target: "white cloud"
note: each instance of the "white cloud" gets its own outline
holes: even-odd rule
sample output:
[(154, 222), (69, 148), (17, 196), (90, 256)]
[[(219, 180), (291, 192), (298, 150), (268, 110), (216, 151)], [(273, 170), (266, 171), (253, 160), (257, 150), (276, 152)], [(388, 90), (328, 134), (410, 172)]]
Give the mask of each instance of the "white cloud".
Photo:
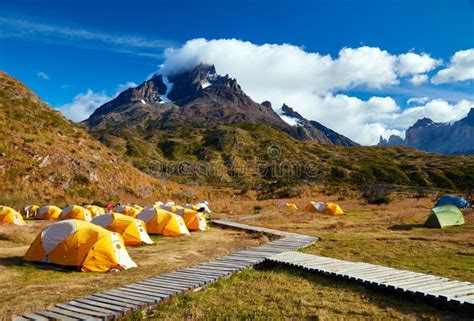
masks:
[(37, 77), (38, 77), (44, 80), (48, 80), (49, 78), (49, 76), (44, 72), (38, 72), (36, 73)]
[(57, 107), (67, 118), (73, 121), (78, 122), (86, 119), (99, 107), (109, 101), (115, 98), (118, 94), (127, 89), (131, 87), (137, 87), (136, 83), (130, 81), (118, 85), (115, 94), (111, 96), (108, 95), (104, 92), (95, 92), (90, 89), (87, 90), (86, 93), (79, 93), (74, 97), (72, 102)]
[(470, 80), (474, 79), (474, 48), (472, 49), (457, 51), (451, 58), (450, 63), (447, 68), (438, 71), (436, 75), (432, 79), (433, 84), (439, 84), (451, 82), (463, 81)]
[(415, 75), (409, 80), (413, 85), (417, 86), (427, 82), (428, 80), (428, 76), (425, 74), (421, 74), (419, 75)]
[(392, 134), (400, 135), (419, 118), (429, 117), (436, 121), (453, 121), (465, 116), (473, 104), (467, 100), (463, 100), (456, 104), (452, 104), (440, 99), (430, 100), (426, 97), (418, 100), (413, 99), (408, 103), (417, 102), (417, 106), (403, 109), (390, 97), (374, 97), (364, 100), (336, 92), (356, 86), (366, 86), (372, 88), (381, 88), (398, 84), (401, 77), (407, 77), (415, 84), (420, 84), (426, 81), (427, 77), (426, 73), (434, 69), (442, 61), (431, 58), (426, 52), (419, 55), (411, 52), (399, 55), (393, 55), (383, 49), (365, 46), (358, 48), (343, 48), (336, 57), (306, 51), (302, 48), (286, 44), (280, 45), (263, 44), (259, 45), (234, 39), (207, 40), (203, 39), (196, 39), (187, 42), (182, 48), (165, 50), (165, 61), (161, 69), (164, 74), (177, 73), (191, 68), (200, 63), (215, 64), (218, 73), (227, 74), (237, 79), (246, 93), (256, 101), (270, 100), (275, 108), (279, 108), (284, 102), (293, 107), (305, 117), (319, 122), (364, 145), (377, 144), (380, 135), (387, 137)]
[(17, 19), (9, 17), (0, 16), (0, 38), (20, 38), (51, 43), (66, 43), (88, 48), (98, 48), (142, 56), (157, 58), (162, 58), (161, 53), (164, 49), (173, 46), (173, 42), (161, 39), (152, 38), (141, 35), (123, 34), (119, 34), (87, 29), (86, 28), (65, 26), (33, 22), (29, 19)]
[(75, 96), (72, 102), (57, 107), (67, 118), (73, 121), (78, 122), (87, 119), (94, 111), (98, 107), (112, 99), (113, 97), (108, 96), (103, 92), (97, 93), (89, 89), (88, 89), (86, 93), (80, 93)]
[(407, 101), (407, 105), (412, 104), (410, 103), (422, 104), (427, 102), (428, 100), (429, 102), (429, 97), (425, 96), (423, 97), (413, 97), (408, 99)]
[(398, 71), (401, 76), (417, 74), (422, 74), (431, 71), (442, 63), (442, 61), (433, 58), (427, 53), (418, 54), (411, 52), (404, 54), (400, 54), (398, 57)]

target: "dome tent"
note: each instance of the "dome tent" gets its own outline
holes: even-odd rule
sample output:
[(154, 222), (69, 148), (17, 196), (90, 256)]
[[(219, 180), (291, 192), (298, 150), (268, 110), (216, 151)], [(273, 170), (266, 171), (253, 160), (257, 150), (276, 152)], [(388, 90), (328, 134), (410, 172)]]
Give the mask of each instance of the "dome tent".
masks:
[(97, 216), (105, 214), (105, 210), (102, 207), (94, 205), (85, 205), (83, 207), (90, 211), (92, 218), (96, 217)]
[(312, 201), (306, 206), (306, 210), (312, 212), (316, 212), (331, 215), (341, 215), (345, 213), (343, 211), (338, 204), (327, 202), (329, 203), (319, 202), (315, 202)]
[(185, 208), (191, 209), (196, 211), (198, 212), (202, 212), (206, 214), (210, 214), (212, 213), (210, 209), (209, 208), (209, 203), (206, 201), (201, 201), (195, 204), (194, 205), (190, 204), (185, 205)]
[(117, 205), (115, 208), (115, 212), (126, 215), (131, 217), (136, 218), (137, 216), (140, 212), (141, 211), (132, 206), (125, 205)]
[(37, 210), (34, 218), (37, 219), (44, 219), (42, 220), (54, 219), (54, 220), (58, 219), (62, 211), (62, 209), (56, 206), (52, 205), (47, 205), (49, 206), (43, 206), (41, 207)]
[(0, 224), (11, 224), (21, 226), (27, 225), (23, 219), (22, 215), (12, 208), (5, 206), (0, 206)]
[(322, 213), (326, 207), (326, 203), (322, 202), (317, 202), (311, 201), (311, 202), (307, 204), (306, 209), (307, 211), (312, 212), (317, 212)]
[(153, 244), (153, 242), (148, 235), (146, 230), (145, 223), (138, 219), (127, 216), (123, 214), (115, 213), (110, 213), (98, 216), (91, 221), (91, 222), (102, 227), (110, 231), (120, 233), (124, 240), (125, 245), (129, 245), (131, 246), (147, 244)]
[(324, 214), (335, 215), (341, 215), (345, 213), (343, 211), (338, 204), (332, 203), (326, 203), (326, 206), (324, 210), (323, 211)]
[(149, 234), (156, 234), (175, 237), (185, 235), (190, 235), (189, 230), (188, 230), (182, 217), (173, 213), (164, 210), (156, 207), (147, 207), (136, 217), (145, 222), (147, 230)]
[(24, 257), (25, 261), (56, 264), (64, 266), (77, 267), (84, 272), (105, 272), (116, 269), (122, 270), (137, 267), (130, 257), (126, 249), (120, 234), (108, 231), (101, 227), (91, 223), (79, 220), (66, 220), (54, 223), (44, 228), (33, 242)]
[(207, 230), (207, 223), (206, 218), (204, 213), (199, 212), (195, 212), (185, 211), (182, 217), (188, 230), (191, 231), (203, 231)]
[(60, 220), (75, 219), (82, 220), (88, 222), (92, 221), (92, 217), (90, 211), (80, 206), (74, 205), (64, 208), (58, 218)]
[(465, 208), (470, 206), (470, 205), (469, 201), (462, 197), (449, 195), (445, 195), (437, 201), (435, 207), (437, 207), (445, 205), (453, 205), (459, 208)]
[(28, 205), (20, 210), (20, 213), (21, 215), (27, 217), (25, 218), (33, 217), (35, 216), (39, 207), (38, 205)]
[(296, 204), (291, 203), (287, 203), (283, 202), (279, 204), (280, 209), (281, 208), (284, 208), (292, 210), (298, 210), (298, 206), (297, 208)]
[(462, 225), (465, 223), (463, 215), (459, 208), (453, 205), (446, 205), (432, 208), (429, 215), (426, 220), (424, 224), (425, 227), (440, 228), (448, 227), (449, 226)]

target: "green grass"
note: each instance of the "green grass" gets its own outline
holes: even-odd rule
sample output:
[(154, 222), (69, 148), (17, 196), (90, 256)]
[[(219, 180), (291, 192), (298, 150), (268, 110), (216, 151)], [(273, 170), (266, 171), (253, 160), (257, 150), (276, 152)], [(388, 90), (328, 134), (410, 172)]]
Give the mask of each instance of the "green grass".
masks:
[(160, 305), (146, 314), (144, 318), (152, 320), (279, 320), (283, 319), (300, 320), (452, 320), (462, 320), (462, 316), (440, 310), (418, 302), (412, 302), (377, 292), (349, 282), (335, 280), (331, 278), (284, 268), (277, 267), (254, 270), (248, 270), (205, 288), (201, 291), (178, 296), (170, 301)]

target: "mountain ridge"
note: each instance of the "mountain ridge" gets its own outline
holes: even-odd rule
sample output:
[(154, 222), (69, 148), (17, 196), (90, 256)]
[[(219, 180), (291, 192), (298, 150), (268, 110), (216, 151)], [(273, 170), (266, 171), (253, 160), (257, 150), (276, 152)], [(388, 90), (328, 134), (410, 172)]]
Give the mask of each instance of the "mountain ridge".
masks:
[(474, 108), (471, 108), (467, 116), (451, 124), (447, 123), (438, 123), (428, 118), (423, 118), (416, 121), (412, 126), (407, 129), (405, 139), (395, 135), (390, 136), (388, 140), (384, 140), (382, 136), (377, 146), (406, 146), (425, 151), (446, 154), (465, 154), (469, 155), (474, 154)]

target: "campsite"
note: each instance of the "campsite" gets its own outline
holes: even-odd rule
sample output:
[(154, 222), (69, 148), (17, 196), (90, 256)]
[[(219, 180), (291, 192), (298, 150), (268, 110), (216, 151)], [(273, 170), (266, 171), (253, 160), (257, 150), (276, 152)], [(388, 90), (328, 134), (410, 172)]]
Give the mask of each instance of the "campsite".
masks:
[(474, 320), (474, 0), (445, 1), (308, 0), (92, 1), (21, 0), (0, 2), (0, 285), (0, 320), (25, 321), (264, 320), (414, 320)]
[[(353, 261), (360, 261), (427, 273), (474, 283), (474, 270), (472, 234), (474, 230), (474, 209), (463, 209), (465, 225), (441, 229), (423, 227), (434, 203), (431, 198), (416, 199), (405, 193), (396, 194), (389, 205), (370, 205), (359, 199), (350, 198), (344, 199), (337, 195), (327, 195), (313, 187), (306, 197), (274, 200), (255, 200), (249, 195), (235, 199), (232, 190), (221, 191), (221, 196), (210, 203), (213, 219), (232, 219), (254, 225), (317, 236), (320, 240), (302, 252)], [(22, 257), (39, 231), (54, 221), (26, 219), (27, 226), (11, 226), (4, 224), (0, 226), (2, 235), (0, 256), (3, 288), (13, 294), (0, 303), (4, 316), (30, 311), (33, 303), (37, 311), (54, 304), (133, 282), (168, 271), (205, 261), (252, 246), (264, 244), (271, 240), (266, 236), (250, 234), (210, 225), (210, 230), (180, 237), (150, 235), (153, 245), (127, 246), (128, 251), (138, 267), (115, 273), (85, 273), (53, 266), (47, 267), (23, 261)], [(285, 306), (285, 315), (306, 318), (322, 307), (327, 318), (337, 318), (343, 315), (356, 319), (363, 318), (369, 310), (371, 316), (384, 319), (411, 316), (437, 318), (457, 318), (452, 312), (437, 309), (422, 303), (415, 303), (387, 294), (381, 295), (376, 291), (342, 281), (326, 279), (296, 270), (263, 266), (221, 281), (198, 292), (185, 294), (147, 311), (144, 316), (151, 319), (210, 318), (237, 318), (242, 315), (252, 319), (273, 315), (272, 304)], [(337, 203), (344, 211), (343, 215), (316, 213), (304, 208), (313, 200)], [(280, 206), (282, 202), (296, 205), (298, 209)], [(318, 305), (309, 304), (315, 300), (313, 292), (318, 293)], [(48, 286), (54, 277), (55, 291)], [(257, 305), (267, 307), (262, 310), (253, 310)], [(278, 284), (277, 291), (267, 283)], [(25, 288), (25, 292), (14, 291), (19, 287)], [(198, 188), (193, 192), (199, 194), (204, 189)], [(334, 301), (333, 296), (346, 299)], [(236, 295), (243, 290), (247, 295)], [(290, 286), (298, 281), (299, 287)], [(254, 297), (261, 297), (255, 303)], [(354, 307), (354, 300), (360, 303)], [(101, 215), (109, 223), (106, 215)]]

